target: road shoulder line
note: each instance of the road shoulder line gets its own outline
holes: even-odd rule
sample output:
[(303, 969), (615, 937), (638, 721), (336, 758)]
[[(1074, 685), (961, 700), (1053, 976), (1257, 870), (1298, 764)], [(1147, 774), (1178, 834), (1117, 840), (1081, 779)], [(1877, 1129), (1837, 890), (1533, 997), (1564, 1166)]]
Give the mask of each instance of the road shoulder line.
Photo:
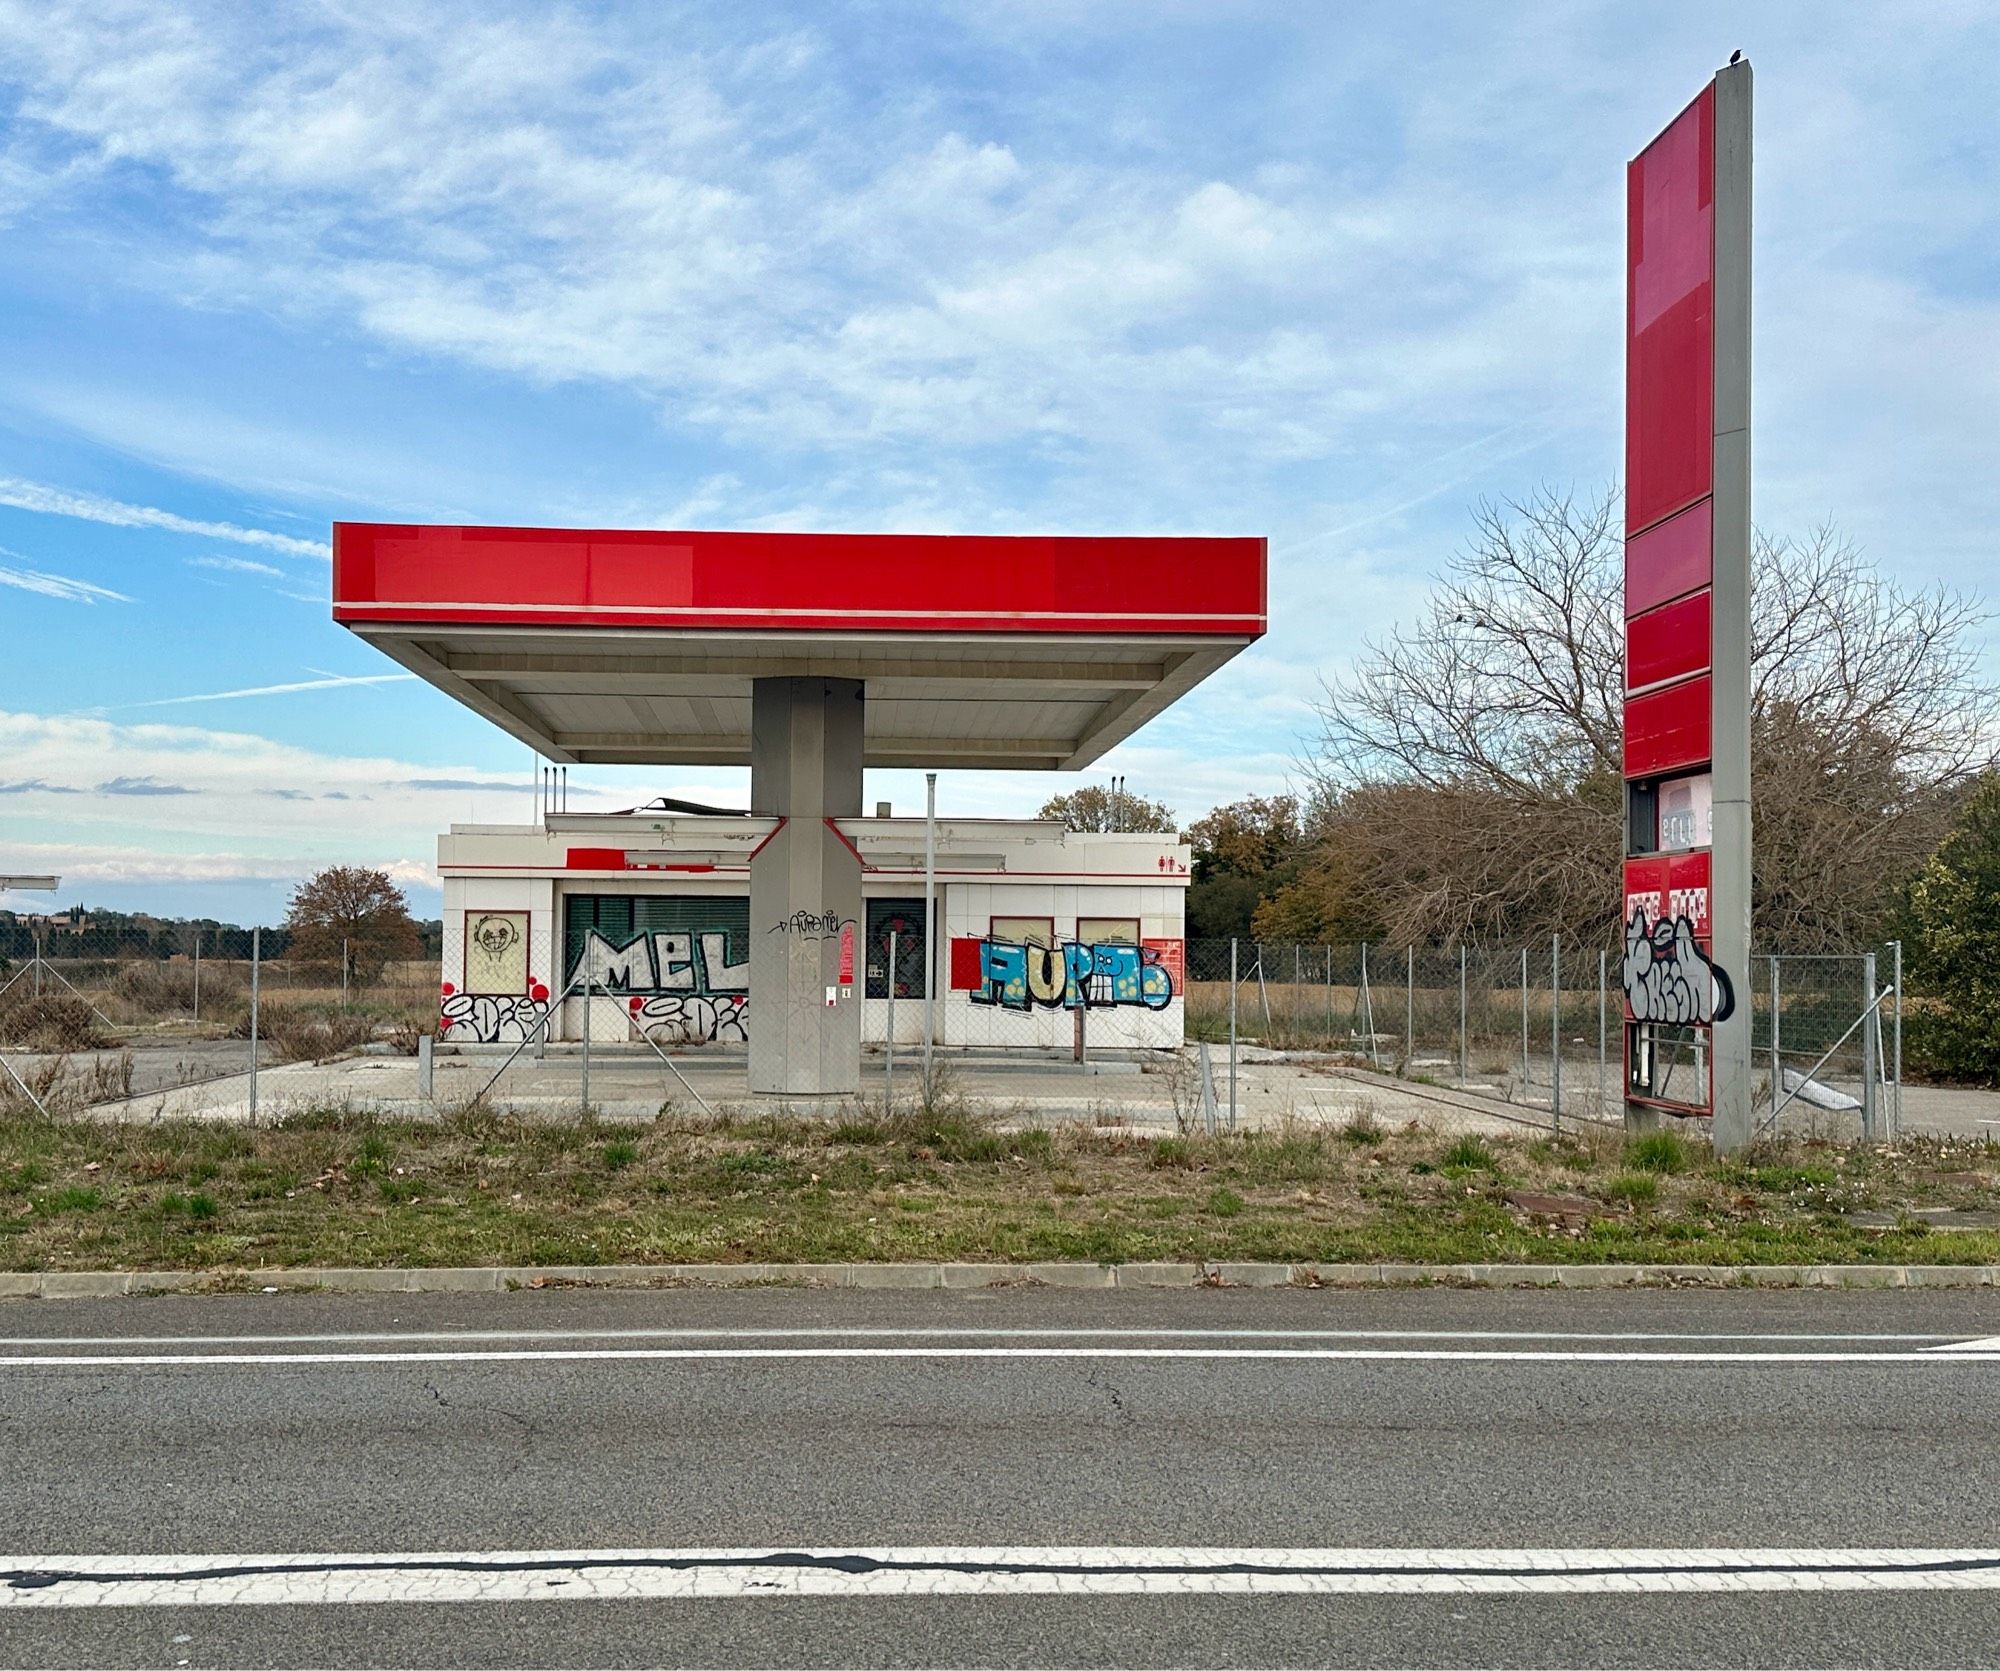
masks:
[(0, 1272), (0, 1300), (110, 1298), (132, 1295), (265, 1292), (492, 1293), (560, 1287), (637, 1288), (791, 1286), (885, 1290), (1037, 1286), (1098, 1289), (1451, 1287), (1458, 1288), (1941, 1288), (2000, 1287), (2000, 1265), (1733, 1265), (1355, 1264), (1199, 1262), (1116, 1265), (1066, 1262), (1022, 1264), (702, 1264), (492, 1267), (223, 1269), (202, 1271)]

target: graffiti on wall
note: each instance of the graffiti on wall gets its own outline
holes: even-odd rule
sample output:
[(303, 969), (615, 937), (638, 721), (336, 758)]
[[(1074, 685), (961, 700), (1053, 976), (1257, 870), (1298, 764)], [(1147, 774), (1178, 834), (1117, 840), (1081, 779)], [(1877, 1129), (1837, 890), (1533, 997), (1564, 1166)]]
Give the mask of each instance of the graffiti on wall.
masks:
[(1728, 1019), (1734, 1008), (1733, 987), (1726, 973), (1709, 959), (1696, 939), (1696, 925), (1685, 913), (1650, 921), (1642, 905), (1633, 909), (1627, 926), (1622, 977), (1624, 996), (1635, 1020), (1682, 1026), (1709, 1025)]
[(841, 917), (832, 911), (816, 914), (802, 910), (775, 923), (768, 932), (784, 934), (797, 938), (812, 940), (831, 939), (853, 926), (856, 919)]
[(749, 1011), (747, 962), (732, 962), (729, 931), (652, 931), (617, 944), (590, 928), (573, 960), (572, 979), (586, 981), (595, 990), (625, 996), (629, 1019), (638, 1032), (664, 1042), (747, 1042)]
[(749, 999), (743, 994), (689, 994), (634, 996), (628, 999), (628, 1012), (637, 1031), (667, 1042), (747, 1042)]
[(1041, 1008), (1087, 1009), (1139, 1004), (1154, 1010), (1164, 1009), (1174, 998), (1174, 982), (1157, 949), (1120, 942), (1065, 942), (1053, 947), (984, 938), (978, 941), (979, 978), (969, 994), (973, 1003), (1020, 1011)]
[(698, 993), (748, 993), (749, 963), (730, 962), (730, 936), (726, 931), (641, 933), (621, 944), (611, 942), (594, 929), (586, 930), (580, 953), (574, 960), (570, 979), (586, 981), (594, 989), (624, 993), (669, 994)]
[(548, 1013), (548, 989), (537, 981), (527, 995), (494, 995), (457, 992), (448, 982), (443, 988), (438, 1029), (439, 1036), (457, 1042), (486, 1043), (521, 1043), (537, 1035)]

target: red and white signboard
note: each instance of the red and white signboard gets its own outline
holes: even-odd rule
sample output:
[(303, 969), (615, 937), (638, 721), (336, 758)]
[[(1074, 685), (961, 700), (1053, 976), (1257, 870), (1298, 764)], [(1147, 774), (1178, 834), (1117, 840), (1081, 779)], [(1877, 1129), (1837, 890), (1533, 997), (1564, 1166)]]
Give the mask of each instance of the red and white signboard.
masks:
[[(1749, 867), (1748, 734), (1748, 385), (1749, 65), (1732, 62), (1632, 161), (1628, 173), (1624, 773), (1628, 803), (1624, 895), (1627, 1100), (1705, 1114), (1716, 1110), (1720, 1086), (1748, 1118), (1748, 1021), (1735, 1010), (1732, 979), (1747, 962)], [(1660, 1061), (1688, 1048), (1712, 1073), (1670, 1075)], [(1718, 1071), (1739, 1054), (1741, 1073)]]

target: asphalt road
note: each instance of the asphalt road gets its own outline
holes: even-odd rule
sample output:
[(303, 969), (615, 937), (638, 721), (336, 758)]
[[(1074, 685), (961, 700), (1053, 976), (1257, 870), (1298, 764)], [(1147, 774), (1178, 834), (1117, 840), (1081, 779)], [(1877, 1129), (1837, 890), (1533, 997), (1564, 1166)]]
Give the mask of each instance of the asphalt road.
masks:
[[(501, 1296), (284, 1296), (0, 1306), (0, 1665), (1570, 1665), (2000, 1664), (2000, 1561), (1940, 1582), (1983, 1587), (1854, 1589), (1820, 1575), (1928, 1552), (2000, 1549), (2000, 1293), (907, 1292), (548, 1293)], [(1710, 1556), (1633, 1556), (1660, 1551), (1823, 1551), (1765, 1587), (1631, 1575)], [(727, 1571), (688, 1578), (719, 1550), (855, 1552), (802, 1558), (828, 1593), (774, 1595), (771, 1579)], [(337, 1600), (312, 1552), (425, 1555), (424, 1572), (365, 1570)], [(1241, 1551), (1267, 1567), (1302, 1566), (1318, 1591), (1242, 1594)], [(206, 1605), (161, 1556), (202, 1556), (242, 1604)], [(1485, 1569), (1553, 1557), (1585, 1575), (1538, 1590)], [(136, 1588), (115, 1593), (62, 1563), (94, 1555)], [(489, 1600), (414, 1599), (439, 1582), (476, 1586)], [(648, 1551), (604, 1578), (602, 1558), (549, 1552)], [(1084, 1559), (1107, 1594), (1048, 1567)], [(595, 1599), (609, 1582), (636, 1584), (637, 1599)], [(1132, 1577), (1147, 1560), (1171, 1564), (1172, 1580)]]

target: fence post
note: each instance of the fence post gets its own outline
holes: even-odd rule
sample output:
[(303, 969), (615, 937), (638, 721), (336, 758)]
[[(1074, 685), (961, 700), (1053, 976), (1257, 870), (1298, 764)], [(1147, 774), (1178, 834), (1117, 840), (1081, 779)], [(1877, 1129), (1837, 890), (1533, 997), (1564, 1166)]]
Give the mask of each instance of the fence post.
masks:
[[(1302, 949), (1299, 943), (1294, 942), (1294, 977), (1291, 994), (1291, 1020), (1294, 1027), (1303, 1031), (1302, 1010)], [(1295, 1039), (1293, 1043), (1295, 1048), (1299, 1042)]]
[(1367, 1030), (1368, 1044), (1371, 1066), (1379, 1069), (1379, 1057), (1376, 1044), (1368, 963), (1368, 943), (1363, 940), (1360, 949), (1360, 990), (1358, 1004), (1363, 1024)]
[(1529, 953), (1524, 945), (1521, 954), (1521, 1029), (1523, 1076), (1523, 1101), (1527, 1101), (1531, 1085), (1529, 1000)]
[(1770, 1065), (1772, 1106), (1774, 1110), (1778, 1107), (1783, 1094), (1782, 1074), (1781, 1025), (1781, 987), (1780, 958), (1772, 954), (1769, 959), (1770, 1015)]
[(197, 928), (194, 934), (193, 957), (193, 975), (192, 1020), (198, 1025), (199, 1017), (201, 959), (201, 930)]
[(1894, 1010), (1892, 1014), (1892, 1055), (1893, 1095), (1891, 1136), (1900, 1141), (1903, 1126), (1902, 1057), (1903, 971), (1902, 942), (1898, 939), (1891, 943)]
[(1600, 948), (1597, 992), (1598, 1000), (1598, 1027), (1599, 1039), (1597, 1083), (1597, 1111), (1599, 1119), (1603, 1117), (1607, 1105), (1606, 1088), (1608, 1035), (1607, 1030), (1607, 981), (1608, 953)]
[(590, 1051), (592, 1024), (592, 989), (594, 982), (586, 978), (583, 987), (583, 1022), (582, 1027), (579, 1113), (587, 1115), (590, 1105), (589, 1087), (590, 1067)]
[(252, 1124), (256, 1121), (258, 1106), (258, 1074), (261, 953), (261, 928), (253, 927), (251, 957), (249, 1060), (249, 1117)]
[(1403, 1070), (1406, 1076), (1414, 1056), (1414, 944), (1406, 948), (1406, 1044)]
[(1467, 976), (1468, 951), (1466, 946), (1461, 942), (1459, 964), (1459, 1079), (1461, 1088), (1469, 1082), (1469, 1050)]
[(341, 988), (343, 1009), (348, 1006), (349, 996), (350, 941), (344, 937), (342, 942), (341, 965)]
[(1552, 1058), (1551, 1098), (1553, 1130), (1560, 1131), (1561, 1111), (1560, 952), (1560, 932), (1552, 933), (1551, 974), (1551, 1024)]
[(893, 1083), (895, 1052), (895, 1002), (898, 965), (897, 961), (898, 933), (892, 928), (889, 935), (888, 958), (885, 1090), (885, 1111), (893, 1113)]
[(1861, 1039), (1863, 1090), (1861, 1115), (1864, 1141), (1874, 1142), (1877, 1137), (1878, 1101), (1877, 1084), (1879, 1052), (1878, 1045), (1877, 975), (1875, 954), (1870, 952), (1863, 955), (1863, 1018)]
[(42, 996), (42, 969), (44, 940), (41, 932), (37, 931), (34, 941), (35, 946), (33, 980), (33, 996), (38, 999)]
[(1330, 1051), (1336, 1047), (1336, 1030), (1334, 988), (1332, 964), (1332, 944), (1322, 946), (1326, 992), (1327, 1013), (1326, 1046)]
[(1228, 1081), (1229, 1087), (1229, 1117), (1231, 1132), (1237, 1128), (1237, 1061), (1238, 1055), (1237, 1032), (1238, 939), (1232, 936), (1230, 960), (1229, 1043)]

